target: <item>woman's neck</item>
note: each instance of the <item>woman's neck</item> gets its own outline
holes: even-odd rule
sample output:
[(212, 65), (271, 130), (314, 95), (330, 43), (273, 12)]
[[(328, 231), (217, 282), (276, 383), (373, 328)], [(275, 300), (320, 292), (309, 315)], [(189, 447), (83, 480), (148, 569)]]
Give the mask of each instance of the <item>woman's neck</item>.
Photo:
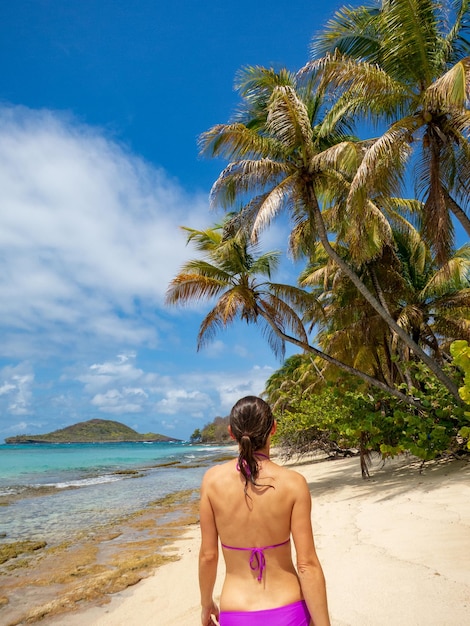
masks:
[(265, 450), (253, 452), (255, 457), (257, 456), (268, 460), (270, 459), (269, 453), (269, 449)]

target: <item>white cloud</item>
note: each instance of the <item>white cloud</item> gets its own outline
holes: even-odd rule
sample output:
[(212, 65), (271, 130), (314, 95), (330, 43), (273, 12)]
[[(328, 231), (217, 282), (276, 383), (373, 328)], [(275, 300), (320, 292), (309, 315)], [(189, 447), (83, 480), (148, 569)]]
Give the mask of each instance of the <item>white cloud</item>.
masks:
[(242, 397), (248, 395), (253, 395), (258, 396), (263, 392), (267, 378), (273, 373), (272, 367), (264, 367), (254, 366), (251, 370), (245, 373), (239, 372), (224, 376), (219, 382), (216, 387), (219, 395), (221, 407), (228, 413), (234, 404)]
[(183, 386), (178, 386), (178, 379), (169, 381), (169, 386), (164, 393), (164, 397), (156, 405), (157, 413), (187, 415), (193, 417), (199, 417), (205, 422), (210, 421), (217, 415), (227, 415), (237, 400), (246, 395), (260, 395), (264, 389), (266, 380), (273, 372), (272, 367), (261, 367), (255, 366), (251, 370), (234, 372), (206, 372), (202, 373), (186, 372), (182, 378)]
[(34, 376), (31, 367), (28, 363), (21, 363), (16, 366), (6, 366), (0, 372), (0, 413), (4, 414), (8, 413), (12, 415), (24, 415), (32, 413), (31, 401), (32, 397), (32, 386), (34, 382)]
[(98, 394), (93, 397), (91, 401), (91, 405), (98, 407), (100, 411), (107, 413), (120, 414), (137, 413), (143, 411), (143, 406), (141, 402), (134, 400), (147, 399), (147, 394), (141, 390), (141, 394), (136, 394), (134, 390), (124, 389), (120, 391), (116, 389), (111, 389), (102, 394)]
[[(71, 118), (48, 111), (34, 111), (20, 107), (0, 108), (0, 187), (2, 191), (2, 210), (0, 214), (0, 287), (2, 291), (0, 314), (3, 325), (10, 329), (10, 338), (4, 349), (11, 351), (46, 349), (43, 339), (46, 335), (48, 351), (71, 343), (76, 350), (84, 345), (77, 337), (99, 337), (100, 342), (118, 342), (122, 345), (139, 345), (158, 342), (155, 309), (161, 305), (167, 285), (188, 254), (179, 225), (205, 223), (207, 216), (206, 197), (190, 197), (160, 169), (151, 166), (99, 131), (79, 124)], [(31, 333), (29, 344), (11, 338), (16, 333)]]
[[(119, 386), (127, 393), (136, 393), (135, 383), (140, 383), (140, 388), (143, 384), (147, 386), (153, 385), (157, 382), (158, 378), (155, 374), (146, 373), (135, 365), (136, 353), (130, 353), (126, 355), (121, 354), (113, 361), (108, 361), (101, 363), (92, 364), (85, 372), (77, 376), (77, 380), (85, 385), (85, 392), (93, 394), (110, 386), (116, 387)], [(145, 393), (141, 387), (138, 392), (145, 395)]]
[(28, 422), (22, 421), (12, 424), (11, 424), (2, 430), (2, 432), (7, 433), (13, 433), (13, 436), (18, 435), (16, 434), (26, 433), (29, 427), (29, 426)]
[(185, 414), (189, 416), (200, 416), (208, 412), (213, 405), (209, 394), (198, 390), (190, 390), (179, 388), (167, 390), (164, 398), (157, 402), (155, 408), (158, 413), (172, 415)]
[(0, 387), (0, 396), (8, 393), (11, 391), (16, 389), (15, 385), (12, 384), (8, 382), (4, 382)]
[(157, 372), (147, 372), (136, 366), (136, 353), (122, 353), (112, 360), (93, 364), (83, 373), (77, 375), (76, 379), (84, 385), (84, 393), (89, 395), (91, 405), (102, 412), (120, 414), (142, 412), (155, 416), (170, 415), (178, 417), (199, 418), (206, 422), (211, 420), (218, 414), (227, 413), (236, 401), (244, 395), (259, 395), (263, 390), (266, 379), (272, 372), (272, 368), (255, 366), (248, 371), (243, 370), (236, 373), (227, 373), (220, 371), (199, 372), (187, 371), (180, 374), (160, 376)]
[(214, 340), (205, 346), (205, 355), (211, 358), (219, 357), (226, 349), (226, 344), (219, 340)]
[(237, 344), (234, 347), (234, 353), (241, 357), (246, 358), (249, 354), (247, 347)]

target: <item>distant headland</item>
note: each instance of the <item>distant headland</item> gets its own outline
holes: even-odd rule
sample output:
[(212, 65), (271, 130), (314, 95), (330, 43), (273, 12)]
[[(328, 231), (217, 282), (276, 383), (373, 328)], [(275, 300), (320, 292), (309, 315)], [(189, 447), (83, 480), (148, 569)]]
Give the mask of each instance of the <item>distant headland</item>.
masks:
[(97, 419), (93, 419), (86, 421), (77, 423), (62, 429), (57, 430), (47, 434), (35, 435), (20, 435), (6, 438), (4, 443), (9, 444), (65, 443), (92, 443), (135, 442), (176, 442), (181, 440), (153, 433), (140, 434), (131, 428), (117, 421)]

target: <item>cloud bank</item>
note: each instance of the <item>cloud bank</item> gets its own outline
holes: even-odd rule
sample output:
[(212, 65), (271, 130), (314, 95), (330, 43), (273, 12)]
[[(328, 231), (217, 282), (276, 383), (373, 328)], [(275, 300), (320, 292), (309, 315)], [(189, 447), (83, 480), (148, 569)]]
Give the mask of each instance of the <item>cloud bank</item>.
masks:
[[(0, 435), (45, 432), (90, 417), (132, 420), (144, 433), (162, 427), (177, 434), (191, 432), (230, 407), (242, 393), (260, 393), (271, 368), (246, 363), (251, 351), (241, 344), (228, 349), (226, 342), (216, 341), (196, 369), (187, 359), (188, 351), (179, 355), (178, 350), (185, 346), (179, 334), (192, 334), (193, 355), (199, 317), (163, 309), (166, 286), (190, 254), (179, 226), (205, 227), (215, 219), (208, 212), (207, 197), (190, 195), (161, 169), (142, 160), (101, 129), (92, 128), (63, 113), (31, 110), (23, 107), (0, 107), (0, 330), (2, 334), (0, 350)], [(245, 365), (224, 373), (221, 366), (228, 350)], [(172, 373), (168, 373), (160, 351), (169, 345), (174, 347)], [(139, 365), (139, 357), (146, 353), (145, 366)]]
[[(137, 344), (158, 340), (155, 328), (141, 322), (142, 309), (149, 311), (161, 305), (167, 283), (187, 255), (184, 238), (178, 231), (180, 224), (205, 223), (207, 216), (206, 198), (187, 196), (179, 185), (162, 171), (144, 162), (98, 130), (81, 125), (68, 116), (16, 107), (0, 109), (0, 184), (2, 204), (0, 215), (0, 288), (3, 296), (0, 300), (0, 318), (4, 327), (10, 328), (9, 339), (0, 349), (9, 356), (30, 355), (32, 349), (43, 350), (42, 335), (46, 332), (49, 345), (77, 344), (77, 337), (99, 335), (101, 339)], [(24, 341), (23, 333), (28, 333), (28, 342)], [(31, 331), (43, 330), (32, 337)]]

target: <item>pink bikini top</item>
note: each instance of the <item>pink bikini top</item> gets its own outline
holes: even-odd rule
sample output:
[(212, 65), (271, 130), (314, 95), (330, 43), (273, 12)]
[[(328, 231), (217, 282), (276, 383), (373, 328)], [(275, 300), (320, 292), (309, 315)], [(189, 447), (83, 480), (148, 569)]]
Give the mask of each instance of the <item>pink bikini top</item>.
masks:
[(291, 540), (289, 538), (283, 542), (269, 546), (259, 547), (235, 547), (226, 545), (222, 543), (222, 547), (230, 550), (245, 551), (251, 551), (249, 563), (251, 569), (258, 572), (257, 580), (261, 582), (264, 570), (266, 567), (266, 562), (264, 552), (264, 550), (276, 548), (287, 544)]

